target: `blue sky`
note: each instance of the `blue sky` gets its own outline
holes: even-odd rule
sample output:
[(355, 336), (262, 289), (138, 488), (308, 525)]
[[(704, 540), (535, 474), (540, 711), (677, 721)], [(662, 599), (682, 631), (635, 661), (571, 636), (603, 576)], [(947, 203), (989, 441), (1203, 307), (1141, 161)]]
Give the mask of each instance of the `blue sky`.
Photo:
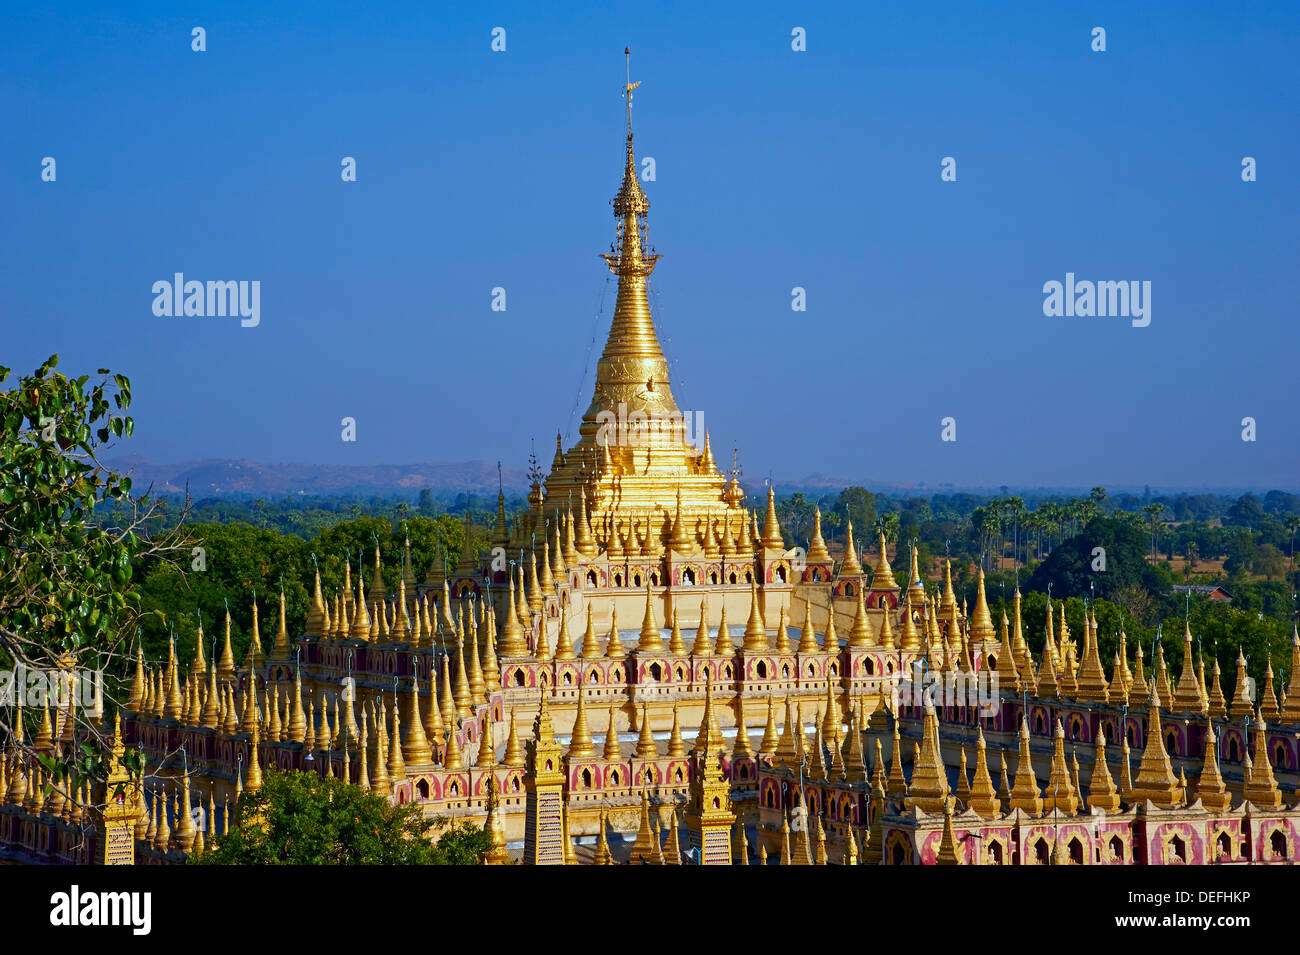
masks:
[[(615, 234), (609, 203), (621, 176), (623, 47), (631, 45), (638, 154), (656, 159), (648, 229), (662, 255), (651, 297), (681, 407), (702, 413), (721, 459), (738, 443), (746, 475), (792, 479), (816, 472), (857, 480), (996, 486), (1298, 487), (1296, 402), (1299, 10), (1295, 5), (1093, 4), (1066, 11), (1043, 4), (796, 4), (538, 5), (146, 4), (36, 12), (9, 5), (0, 17), (0, 255), (1, 364), (28, 371), (54, 351), (69, 374), (108, 366), (133, 378), (138, 436), (122, 448), (162, 463), (197, 457), (366, 464), (479, 458), (523, 465), (532, 436), (546, 460), (556, 432), (575, 433), (614, 300), (601, 253)], [(181, 271), (189, 278), (260, 280), (262, 321), (155, 317), (151, 284)], [(1070, 272), (1082, 279), (1151, 281), (1153, 321), (1044, 317), (1042, 284)], [(358, 181), (340, 181), (341, 157), (356, 157)], [(1256, 157), (1259, 181), (1241, 182), (1242, 157)], [(957, 182), (939, 181), (943, 156), (957, 159)], [(957, 418), (957, 442), (940, 441), (942, 417)], [(790, 311), (792, 287), (807, 289), (807, 312)], [(340, 440), (342, 417), (357, 419), (357, 442)], [(1106, 28), (1107, 52), (1090, 50), (1092, 27)], [(40, 181), (44, 156), (57, 159), (57, 182)], [(193, 26), (207, 30), (207, 52), (190, 50)], [(1244, 416), (1257, 419), (1258, 441), (1240, 440)], [(489, 309), (494, 286), (507, 289), (507, 311)], [(793, 27), (806, 28), (807, 52), (791, 51)], [(490, 50), (495, 26), (506, 28), (506, 52)]]

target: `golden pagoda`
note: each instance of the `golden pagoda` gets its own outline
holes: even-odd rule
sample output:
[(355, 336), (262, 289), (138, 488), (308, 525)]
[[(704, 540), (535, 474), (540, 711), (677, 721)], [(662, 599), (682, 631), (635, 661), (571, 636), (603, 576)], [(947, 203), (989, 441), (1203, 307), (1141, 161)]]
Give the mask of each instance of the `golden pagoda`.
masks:
[[(687, 547), (683, 528), (694, 528), (699, 520), (711, 525), (721, 517), (725, 528), (736, 515), (747, 515), (737, 494), (728, 492), (728, 480), (715, 468), (711, 456), (689, 441), (686, 422), (672, 394), (668, 366), (651, 317), (646, 287), (660, 257), (649, 248), (647, 216), (651, 204), (642, 190), (635, 161), (632, 122), (633, 93), (641, 84), (628, 81), (625, 87), (627, 130), (623, 180), (613, 202), (617, 231), (609, 253), (602, 256), (619, 283), (608, 339), (597, 363), (593, 398), (580, 423), (577, 442), (566, 451), (558, 448), (550, 473), (529, 498), (534, 510), (526, 521), (537, 527), (548, 518), (558, 520), (573, 502), (585, 508), (588, 520), (594, 527), (635, 528), (630, 541), (636, 546), (636, 534), (649, 524), (652, 550), (659, 549), (678, 524), (676, 546)], [(689, 546), (697, 545), (692, 531)]]
[(723, 769), (722, 760), (725, 751), (713, 717), (711, 703), (711, 681), (706, 685), (709, 696), (708, 710), (703, 722), (695, 772), (692, 778), (685, 817), (690, 843), (700, 865), (731, 865), (731, 847), (730, 832), (737, 819), (731, 808), (730, 783)]

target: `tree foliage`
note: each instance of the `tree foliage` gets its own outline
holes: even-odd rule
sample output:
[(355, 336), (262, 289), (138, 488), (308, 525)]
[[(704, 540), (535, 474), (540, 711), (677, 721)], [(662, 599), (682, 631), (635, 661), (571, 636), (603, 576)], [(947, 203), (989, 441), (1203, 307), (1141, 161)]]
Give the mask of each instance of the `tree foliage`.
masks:
[[(1137, 585), (1149, 590), (1166, 589), (1160, 573), (1147, 562), (1145, 536), (1129, 522), (1113, 518), (1098, 518), (1089, 523), (1081, 532), (1060, 544), (1036, 569), (1029, 582), (1029, 589), (1045, 592), (1050, 588), (1053, 594), (1059, 596), (1096, 594), (1100, 596), (1109, 596), (1129, 585)], [(1094, 568), (1094, 564), (1099, 568), (1104, 551), (1104, 570)]]
[[(55, 656), (104, 643), (118, 636), (131, 615), (132, 594), (127, 588), (133, 559), (144, 547), (132, 528), (116, 532), (95, 523), (95, 507), (105, 500), (122, 500), (130, 494), (131, 481), (100, 466), (96, 455), (113, 437), (131, 434), (133, 419), (114, 412), (130, 407), (130, 381), (101, 368), (101, 379), (92, 384), (88, 375), (72, 380), (55, 371), (58, 356), (51, 356), (34, 374), (20, 378), (11, 390), (0, 392), (0, 619), (6, 651), (18, 658)], [(8, 380), (11, 370), (0, 367), (0, 383)]]
[[(95, 381), (88, 374), (73, 379), (57, 372), (57, 354), (0, 394), (0, 665), (25, 667), (29, 673), (67, 673), (70, 666), (110, 671), (125, 664), (122, 648), (134, 631), (139, 610), (137, 592), (130, 586), (134, 565), (148, 556), (159, 563), (171, 559), (183, 544), (176, 534), (145, 535), (139, 529), (151, 516), (151, 501), (131, 496), (131, 479), (113, 472), (99, 458), (115, 439), (131, 435), (134, 421), (125, 414), (132, 401), (128, 378), (101, 368)], [(107, 765), (94, 727), (82, 719), (78, 729), (91, 738), (58, 754), (44, 754), (42, 761), (54, 778), (75, 788), (102, 775)], [(16, 740), (10, 709), (0, 713), (0, 730)], [(113, 521), (102, 518), (111, 503), (118, 508)], [(11, 369), (0, 367), (0, 382), (9, 382)], [(111, 681), (105, 693), (111, 698), (115, 685)]]
[(432, 843), (428, 833), (440, 820), (425, 820), (417, 804), (390, 805), (386, 798), (330, 776), (322, 778), (313, 773), (266, 771), (261, 789), (241, 793), (228, 833), (215, 837), (209, 849), (193, 860), (199, 864), (232, 865), (475, 865), (490, 844), (485, 830), (468, 824), (455, 824)]

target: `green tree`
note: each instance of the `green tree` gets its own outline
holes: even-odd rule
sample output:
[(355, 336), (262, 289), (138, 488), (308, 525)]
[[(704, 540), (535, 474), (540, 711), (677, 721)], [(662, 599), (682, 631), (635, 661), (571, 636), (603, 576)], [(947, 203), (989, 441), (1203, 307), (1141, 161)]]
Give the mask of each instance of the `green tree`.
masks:
[[(1128, 585), (1137, 585), (1153, 595), (1168, 590), (1163, 573), (1146, 561), (1142, 531), (1128, 522), (1111, 518), (1096, 518), (1080, 533), (1059, 545), (1036, 569), (1029, 582), (1029, 589), (1046, 592), (1050, 583), (1053, 597), (1084, 596), (1094, 591), (1099, 596), (1110, 596)], [(1105, 570), (1093, 570), (1095, 562), (1100, 569), (1098, 548), (1105, 552)]]
[(1165, 506), (1159, 502), (1156, 502), (1143, 506), (1142, 510), (1147, 516), (1150, 529), (1150, 552), (1153, 561), (1157, 558), (1158, 524), (1158, 518)]
[[(129, 586), (133, 562), (150, 557), (174, 559), (183, 542), (175, 535), (144, 536), (140, 526), (152, 516), (152, 502), (131, 497), (131, 480), (104, 466), (99, 457), (114, 439), (131, 435), (134, 421), (124, 413), (131, 404), (130, 380), (101, 368), (95, 382), (88, 375), (70, 379), (57, 371), (57, 354), (0, 395), (0, 627), (0, 666), (47, 670), (69, 662), (105, 669), (111, 676), (123, 673), (125, 643), (133, 636), (139, 612), (137, 596)], [(93, 736), (93, 726), (84, 720), (78, 729), (92, 737), (60, 760), (46, 761), (46, 768), (79, 786), (104, 769), (101, 740)], [(0, 710), (0, 729), (12, 739), (12, 710)], [(110, 680), (106, 693), (110, 701), (120, 692), (120, 684)], [(114, 503), (122, 505), (117, 523), (106, 519)], [(10, 369), (0, 368), (0, 383), (9, 381)]]
[(381, 796), (331, 777), (323, 778), (312, 773), (267, 771), (261, 789), (241, 793), (229, 831), (215, 838), (211, 847), (195, 860), (199, 864), (238, 865), (311, 865), (334, 864), (386, 865), (476, 865), (491, 841), (483, 829), (465, 824), (455, 825), (443, 833), (436, 843), (430, 841), (429, 832), (440, 820), (425, 820), (417, 804), (393, 805)]
[(846, 520), (852, 521), (858, 543), (863, 543), (863, 539), (871, 529), (875, 528), (877, 511), (875, 494), (862, 487), (852, 486), (841, 490), (834, 510), (843, 514)]
[(1251, 563), (1251, 569), (1253, 573), (1263, 576), (1268, 580), (1284, 575), (1286, 560), (1280, 549), (1270, 543), (1266, 543), (1259, 547), (1257, 552)]

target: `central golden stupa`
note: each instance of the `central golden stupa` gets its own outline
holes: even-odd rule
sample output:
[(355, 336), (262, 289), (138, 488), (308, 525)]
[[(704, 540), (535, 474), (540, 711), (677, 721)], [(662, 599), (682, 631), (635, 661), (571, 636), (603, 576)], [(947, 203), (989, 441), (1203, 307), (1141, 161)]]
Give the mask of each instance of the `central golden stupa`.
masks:
[(610, 332), (598, 364), (593, 398), (579, 426), (579, 441), (565, 452), (559, 435), (552, 469), (544, 483), (533, 486), (528, 532), (531, 539), (541, 525), (565, 526), (574, 513), (577, 552), (594, 557), (593, 545), (617, 553), (661, 555), (668, 546), (709, 548), (734, 552), (734, 541), (748, 536), (744, 495), (733, 474), (730, 481), (718, 471), (706, 436), (702, 446), (689, 440), (689, 420), (678, 407), (671, 389), (668, 366), (654, 326), (647, 297), (647, 284), (660, 256), (648, 253), (647, 216), (650, 205), (637, 176), (631, 116), (632, 93), (641, 84), (628, 82), (625, 88), (627, 107), (626, 155), (621, 187), (612, 202), (617, 228), (612, 251), (603, 256), (619, 284)]
[[(832, 559), (816, 522), (808, 551), (785, 546), (770, 487), (763, 516), (748, 507), (737, 469), (721, 472), (698, 418), (679, 408), (648, 300), (648, 283), (660, 257), (650, 249), (647, 221), (650, 203), (638, 178), (631, 110), (634, 89), (629, 72), (625, 90), (627, 125), (622, 181), (613, 202), (616, 236), (604, 259), (619, 283), (611, 325), (596, 370), (593, 396), (570, 447), (558, 433), (549, 474), (533, 462), (527, 510), (510, 524), (500, 494), (491, 557), (467, 552), (451, 575), (435, 567), (424, 587), (444, 604), (487, 599), (503, 621), (504, 653), (562, 659), (577, 644), (580, 627), (599, 635), (583, 640), (585, 656), (630, 648), (643, 655), (670, 643), (682, 653), (682, 629), (696, 633), (690, 652), (725, 657), (731, 644), (727, 621), (747, 631), (746, 647), (756, 651), (774, 629), (778, 646), (787, 644), (786, 628), (799, 627), (833, 642), (853, 630), (859, 643), (876, 639), (885, 608), (898, 607), (900, 593), (886, 561), (873, 589), (859, 561), (849, 526), (842, 565)], [(914, 596), (918, 622), (928, 602), (923, 590)], [(620, 619), (630, 632), (619, 634)]]

